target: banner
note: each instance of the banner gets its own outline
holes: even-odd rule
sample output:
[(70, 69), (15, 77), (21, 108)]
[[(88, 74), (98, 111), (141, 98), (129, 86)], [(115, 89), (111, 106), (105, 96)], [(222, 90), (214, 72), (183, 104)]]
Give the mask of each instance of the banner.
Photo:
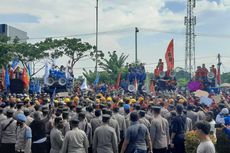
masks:
[(169, 44), (165, 55), (166, 62), (167, 66), (167, 70), (173, 70), (174, 68), (174, 40), (172, 39)]

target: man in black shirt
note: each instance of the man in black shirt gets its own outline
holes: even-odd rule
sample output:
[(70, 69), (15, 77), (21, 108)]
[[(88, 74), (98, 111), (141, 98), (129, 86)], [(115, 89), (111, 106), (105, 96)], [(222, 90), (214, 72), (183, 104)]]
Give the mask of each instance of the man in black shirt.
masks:
[(183, 108), (183, 106), (179, 104), (179, 105), (176, 106), (177, 117), (176, 115), (172, 120), (171, 125), (172, 134), (171, 135), (171, 144), (172, 152), (175, 153), (185, 153), (185, 146), (184, 142), (185, 140), (186, 124), (186, 117), (182, 116)]

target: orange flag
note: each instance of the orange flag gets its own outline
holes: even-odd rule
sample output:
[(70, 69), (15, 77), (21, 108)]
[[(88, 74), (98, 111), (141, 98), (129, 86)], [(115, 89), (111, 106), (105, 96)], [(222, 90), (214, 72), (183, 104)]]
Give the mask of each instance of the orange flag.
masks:
[(29, 86), (29, 80), (30, 82), (29, 78), (26, 68), (23, 68), (22, 76), (22, 80), (24, 83), (24, 88), (28, 88)]
[(172, 39), (169, 44), (166, 52), (165, 57), (167, 65), (167, 70), (171, 70), (174, 69), (174, 40)]

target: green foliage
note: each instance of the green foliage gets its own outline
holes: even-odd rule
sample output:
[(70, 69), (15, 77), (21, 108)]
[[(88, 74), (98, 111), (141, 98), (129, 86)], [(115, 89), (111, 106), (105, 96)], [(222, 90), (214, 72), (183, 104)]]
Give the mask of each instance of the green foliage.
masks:
[(52, 48), (54, 49), (54, 53), (51, 54), (51, 57), (54, 58), (62, 57), (64, 55), (68, 56), (70, 59), (71, 68), (73, 68), (76, 63), (81, 59), (85, 57), (90, 56), (88, 54), (92, 47), (88, 42), (82, 42), (81, 39), (74, 38), (68, 39), (70, 38), (65, 38), (62, 40), (56, 40), (58, 39), (53, 40), (51, 39), (47, 40)]
[(177, 81), (179, 87), (183, 87), (187, 86), (188, 81), (189, 83), (190, 78), (190, 74), (181, 68), (179, 67), (175, 68), (175, 69)]
[(222, 83), (230, 83), (230, 72), (226, 73), (224, 73), (221, 75), (221, 79)]
[[(119, 56), (117, 55), (116, 51), (111, 52), (113, 53), (109, 52), (108, 51), (109, 57), (108, 59), (105, 58), (101, 58), (101, 63), (100, 61), (99, 66), (104, 70), (100, 72), (98, 72), (100, 77), (100, 81), (98, 82), (113, 84), (116, 82), (119, 73), (123, 74), (122, 75), (123, 78), (124, 76), (128, 71), (127, 67), (125, 67), (125, 62), (128, 57), (128, 56), (123, 53)], [(87, 79), (89, 83), (93, 83), (96, 77), (96, 73), (92, 71), (87, 71), (84, 69), (82, 70), (84, 70), (83, 74)], [(104, 57), (104, 55), (102, 56)]]

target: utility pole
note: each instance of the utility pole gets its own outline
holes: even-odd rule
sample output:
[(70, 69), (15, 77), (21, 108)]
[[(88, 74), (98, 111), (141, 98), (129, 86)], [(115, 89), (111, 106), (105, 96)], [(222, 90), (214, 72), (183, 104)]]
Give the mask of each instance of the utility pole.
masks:
[(96, 55), (96, 62), (95, 71), (97, 75), (98, 73), (98, 0), (96, 0), (96, 49), (95, 47)]
[(139, 31), (139, 30), (136, 26), (135, 28), (135, 64), (139, 63), (138, 62), (138, 60), (137, 55), (138, 57), (137, 52), (137, 34)]
[(185, 52), (185, 69), (187, 72), (188, 70), (192, 77), (192, 73), (195, 71), (196, 67), (195, 49), (195, 30), (196, 20), (196, 16), (194, 16), (194, 9), (196, 6), (196, 0), (187, 0), (187, 15), (184, 20), (184, 23), (186, 27), (186, 35)]
[(221, 73), (220, 68), (222, 64), (221, 61), (221, 57), (219, 53), (218, 55), (218, 62), (217, 67), (218, 71), (217, 78), (217, 84), (220, 85), (221, 83)]

